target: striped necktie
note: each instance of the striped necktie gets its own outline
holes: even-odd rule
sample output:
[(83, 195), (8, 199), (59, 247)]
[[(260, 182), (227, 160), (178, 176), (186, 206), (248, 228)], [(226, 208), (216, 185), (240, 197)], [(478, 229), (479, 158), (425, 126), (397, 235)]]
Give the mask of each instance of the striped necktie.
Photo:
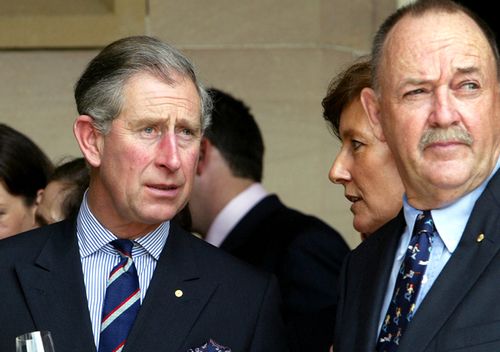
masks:
[(98, 352), (118, 352), (122, 350), (140, 307), (140, 291), (137, 272), (131, 256), (133, 242), (129, 240), (123, 240), (119, 239), (112, 242), (111, 243), (121, 256), (121, 261), (111, 272), (108, 279), (102, 314), (100, 339)]
[(435, 229), (431, 213), (427, 210), (417, 216), (412, 236), (403, 262), (397, 277), (392, 298), (381, 329), (377, 345), (377, 352), (393, 352), (398, 350), (400, 340), (415, 312), (415, 304), (426, 269), (430, 254), (433, 234)]

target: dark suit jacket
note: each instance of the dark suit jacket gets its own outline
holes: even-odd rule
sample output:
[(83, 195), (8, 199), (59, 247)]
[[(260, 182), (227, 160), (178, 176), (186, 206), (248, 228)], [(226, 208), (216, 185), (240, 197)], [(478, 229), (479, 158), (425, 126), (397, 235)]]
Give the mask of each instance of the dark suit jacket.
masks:
[(328, 346), (332, 344), (340, 270), (342, 262), (349, 249), (342, 237), (332, 228), (317, 218), (306, 215), (283, 205), (276, 195), (269, 195), (252, 208), (228, 235), (221, 245), (222, 249), (255, 266), (276, 275), (279, 281), (284, 301), (284, 316), (292, 344), (292, 349), (300, 351), (328, 351)]
[[(497, 173), (477, 201), (472, 212), (458, 246), (436, 280), (415, 314), (400, 342), (399, 352), (437, 352), (452, 351), (483, 352), (500, 351), (500, 236), (500, 173)], [(377, 336), (381, 308), (399, 239), (405, 227), (403, 212), (358, 246), (347, 259), (343, 271), (337, 321), (343, 321), (337, 325), (335, 337), (335, 352), (374, 351)], [(481, 232), (486, 237), (481, 241), (477, 239)]]
[[(237, 260), (172, 224), (169, 236), (136, 321), (130, 334), (124, 352), (185, 351), (202, 345), (211, 338), (218, 343), (231, 348), (233, 352), (244, 351), (286, 351), (283, 324), (279, 315), (279, 291), (275, 279)], [(15, 336), (32, 330), (48, 330), (52, 331), (56, 352), (91, 352), (95, 349), (87, 303), (74, 221), (65, 221), (0, 241), (0, 352), (15, 351)], [(185, 294), (178, 299), (173, 292), (180, 288)]]

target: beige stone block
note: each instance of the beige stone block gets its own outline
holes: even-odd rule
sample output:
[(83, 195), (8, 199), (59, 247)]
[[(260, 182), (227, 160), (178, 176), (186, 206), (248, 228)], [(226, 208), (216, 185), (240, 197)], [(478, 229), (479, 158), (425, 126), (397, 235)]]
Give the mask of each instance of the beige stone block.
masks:
[(0, 48), (36, 48), (99, 47), (126, 35), (145, 34), (146, 0), (43, 0), (24, 0), (22, 1), (0, 1)]
[(394, 0), (374, 0), (373, 16), (375, 20), (376, 30), (388, 16), (392, 14), (399, 6), (398, 1)]
[(396, 7), (396, 0), (324, 0), (322, 3), (323, 9), (321, 13), (322, 30), (321, 35), (321, 42), (325, 44), (332, 45), (338, 48), (343, 47), (362, 52), (366, 52), (370, 50), (373, 36), (381, 23)]
[(179, 1), (171, 0), (150, 0), (150, 24), (151, 32), (163, 39), (184, 47), (194, 47), (235, 46), (240, 47), (271, 44), (281, 46), (304, 44), (310, 45), (318, 42), (321, 25), (319, 19), (322, 0), (260, 0), (248, 1), (214, 0), (210, 1), (190, 0)]
[(72, 132), (72, 126), (77, 114), (73, 96), (73, 88), (76, 81), (88, 62), (96, 53), (95, 51), (40, 51), (34, 52), (26, 51), (0, 52), (0, 81), (9, 83), (0, 85), (0, 120), (21, 131), (33, 139), (49, 156), (54, 162), (65, 156), (76, 156), (80, 154)]
[(183, 50), (186, 55), (191, 58), (199, 74), (206, 83), (221, 86), (237, 93), (242, 92), (250, 99), (256, 97), (282, 104), (290, 100), (317, 99), (326, 92), (326, 88), (331, 76), (343, 66), (354, 58), (353, 53), (328, 49), (294, 48), (271, 48), (265, 49), (235, 48), (233, 49), (201, 49)]

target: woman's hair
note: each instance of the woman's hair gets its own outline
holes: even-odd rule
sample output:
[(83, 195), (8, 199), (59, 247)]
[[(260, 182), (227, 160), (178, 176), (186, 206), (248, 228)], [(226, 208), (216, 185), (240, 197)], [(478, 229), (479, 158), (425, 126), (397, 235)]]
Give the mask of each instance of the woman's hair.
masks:
[(0, 180), (5, 186), (8, 192), (13, 195), (23, 197), (25, 204), (29, 206), (35, 202), (38, 190), (44, 189), (53, 170), (53, 166), (50, 160), (35, 143), (26, 136), (5, 124), (0, 123)]
[(340, 122), (342, 112), (354, 101), (359, 99), (361, 91), (367, 87), (371, 87), (371, 68), (369, 56), (363, 56), (332, 79), (329, 85), (326, 97), (322, 100), (323, 112), (323, 117), (327, 122), (332, 132), (340, 139)]

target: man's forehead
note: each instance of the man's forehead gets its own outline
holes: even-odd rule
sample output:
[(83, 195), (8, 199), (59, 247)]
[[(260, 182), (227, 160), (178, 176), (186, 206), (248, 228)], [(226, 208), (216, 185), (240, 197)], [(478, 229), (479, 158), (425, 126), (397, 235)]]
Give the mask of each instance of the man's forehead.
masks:
[[(175, 106), (196, 112), (200, 110), (200, 102), (201, 98), (195, 85), (189, 78), (185, 78), (181, 76), (175, 77), (174, 81), (167, 81), (161, 77), (154, 76), (150, 74), (147, 73), (143, 74), (137, 74), (131, 77), (126, 83), (124, 87), (124, 102), (125, 108), (131, 101), (135, 104), (140, 103), (142, 107), (152, 108), (166, 106)], [(128, 106), (130, 109), (132, 106)]]
[(460, 73), (480, 69), (495, 68), (494, 56), (491, 48), (486, 38), (478, 26), (467, 16), (461, 13), (430, 13), (420, 17), (408, 16), (402, 19), (390, 32), (385, 44), (382, 63), (382, 69), (388, 69), (393, 74), (421, 76), (443, 74), (445, 69), (448, 73)]
[(388, 34), (385, 45), (385, 51), (418, 49), (427, 50), (432, 50), (447, 49), (447, 45), (456, 45), (461, 43), (465, 46), (469, 45), (473, 45), (483, 50), (490, 47), (485, 35), (473, 19), (461, 12), (450, 13), (444, 12), (429, 12), (418, 16), (409, 14), (403, 17), (391, 30)]

